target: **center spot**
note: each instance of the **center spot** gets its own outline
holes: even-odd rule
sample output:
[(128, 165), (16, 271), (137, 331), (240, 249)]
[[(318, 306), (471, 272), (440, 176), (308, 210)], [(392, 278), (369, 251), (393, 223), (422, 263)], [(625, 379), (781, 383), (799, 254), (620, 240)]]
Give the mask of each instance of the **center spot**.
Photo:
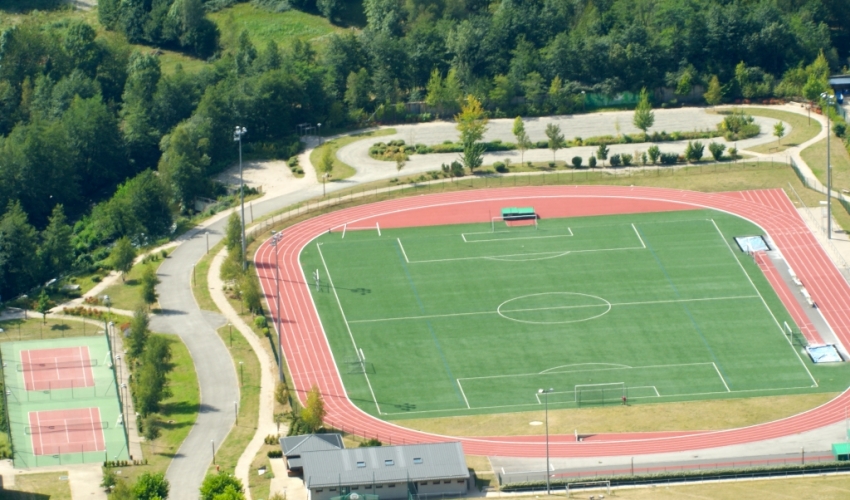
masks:
[(498, 314), (506, 319), (523, 323), (536, 324), (562, 324), (579, 322), (594, 319), (602, 316), (611, 310), (611, 303), (598, 296), (573, 292), (548, 292), (522, 296), (510, 299), (499, 305), (497, 309)]

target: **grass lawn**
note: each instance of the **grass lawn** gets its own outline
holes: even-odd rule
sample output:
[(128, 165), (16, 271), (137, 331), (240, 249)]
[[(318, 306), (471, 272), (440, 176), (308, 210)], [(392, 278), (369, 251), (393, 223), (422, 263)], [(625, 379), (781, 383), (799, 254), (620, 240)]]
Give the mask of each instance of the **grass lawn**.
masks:
[[(15, 476), (15, 484), (14, 489), (8, 492), (4, 492), (3, 498), (9, 500), (72, 500), (71, 491), (67, 478), (68, 472), (47, 472), (49, 473), (25, 474), (20, 474)], [(46, 496), (43, 497), (35, 497), (24, 495), (23, 492), (34, 493)], [(61, 480), (60, 476), (66, 478)]]
[(50, 339), (67, 337), (103, 335), (104, 327), (102, 320), (97, 325), (74, 318), (48, 318), (43, 322), (39, 313), (31, 314), (27, 320), (11, 320), (0, 322), (0, 326), (4, 331), (0, 336), (0, 342), (9, 341)]
[[(821, 125), (819, 121), (815, 120), (809, 120), (806, 116), (790, 112), (764, 108), (746, 108), (745, 112), (755, 116), (760, 116), (778, 119), (783, 121), (791, 125), (791, 130), (789, 134), (786, 130), (787, 135), (781, 139), (780, 143), (772, 142), (749, 148), (746, 150), (758, 153), (776, 153), (781, 152), (791, 147), (798, 146), (803, 143), (816, 136), (821, 130)], [(772, 134), (773, 130), (763, 131)]]
[(208, 276), (210, 264), (212, 257), (218, 253), (224, 245), (223, 240), (210, 249), (210, 252), (195, 264), (194, 271), (194, 278), (192, 282), (192, 288), (193, 294), (200, 308), (204, 310), (217, 312), (218, 309), (211, 297), (209, 289)]
[(207, 16), (215, 23), (222, 34), (221, 43), (226, 49), (234, 49), (243, 30), (247, 30), (252, 42), (258, 50), (262, 50), (271, 39), (282, 49), (288, 49), (296, 39), (311, 43), (314, 49), (321, 48), (330, 34), (343, 32), (345, 29), (333, 25), (323, 17), (309, 14), (293, 9), (285, 12), (277, 13), (258, 8), (248, 3), (241, 3)]
[(349, 144), (371, 137), (378, 137), (396, 134), (395, 129), (382, 129), (380, 130), (358, 133), (343, 137), (326, 141), (323, 145), (313, 150), (310, 156), (310, 161), (315, 168), (318, 181), (322, 182), (322, 173), (320, 169), (321, 158), (326, 150), (330, 148), (334, 161), (334, 166), (330, 176), (333, 181), (343, 180), (350, 177), (356, 173), (355, 169), (337, 158), (336, 153), (339, 149)]
[[(133, 266), (132, 268), (123, 279), (118, 281), (99, 294), (99, 296), (108, 295), (112, 304), (112, 308), (123, 309), (132, 311), (145, 304), (141, 297), (142, 287), (141, 278), (144, 272), (146, 266), (155, 266), (157, 269), (162, 262), (162, 256), (160, 251), (151, 256), (153, 260), (147, 263), (140, 262)], [(163, 250), (168, 254), (172, 252), (174, 248)]]
[(148, 465), (120, 468), (122, 478), (133, 480), (144, 472), (165, 472), (183, 441), (188, 434), (197, 418), (200, 396), (196, 373), (188, 350), (178, 336), (167, 334), (157, 334), (169, 338), (174, 368), (169, 375), (169, 385), (173, 395), (164, 401), (161, 408), (162, 433), (154, 442), (142, 442), (143, 457), (148, 460)]
[[(613, 406), (564, 410), (550, 410), (549, 415), (550, 432), (554, 434), (571, 434), (577, 429), (582, 433), (599, 433), (704, 430), (718, 430), (748, 426), (784, 418), (818, 406), (835, 397), (837, 393), (816, 394), (673, 403), (658, 405)], [(527, 435), (542, 435), (543, 429), (528, 424), (533, 421), (543, 421), (543, 411), (517, 413), (403, 420), (398, 423), (406, 427), (427, 432), (460, 436)]]
[[(832, 188), (836, 191), (850, 190), (850, 155), (840, 139), (833, 135), (830, 141), (831, 160), (832, 168)], [(827, 142), (825, 138), (802, 151), (801, 155), (803, 159), (808, 165), (818, 179), (825, 187), (827, 184), (826, 165), (827, 161)]]
[[(749, 500), (774, 500), (779, 498), (801, 500), (818, 500), (826, 498), (846, 498), (850, 493), (850, 475), (841, 474), (789, 479), (782, 478), (762, 480), (691, 484), (686, 485), (666, 486), (660, 485), (656, 487), (612, 490), (612, 498), (633, 499), (637, 500), (650, 499), (692, 499), (715, 500), (735, 500), (745, 498)], [(576, 492), (571, 495), (572, 498), (587, 498), (591, 493)], [(563, 491), (559, 496), (564, 497)], [(592, 494), (598, 495), (598, 491)]]
[[(270, 465), (270, 460), (266, 453), (271, 450), (280, 450), (280, 445), (268, 445), (264, 444), (252, 462), (249, 475), (249, 487), (252, 498), (265, 499), (269, 498), (271, 480), (275, 477)], [(267, 471), (261, 476), (258, 471), (263, 467)], [(283, 459), (274, 459), (278, 461)]]
[[(321, 247), (307, 246), (300, 255), (305, 271), (320, 268), (337, 289), (312, 292), (351, 399), (365, 411), (385, 419), (494, 413), (537, 410), (541, 404), (534, 391), (537, 387), (557, 387), (548, 402), (556, 409), (617, 404), (626, 386), (630, 404), (835, 392), (848, 386), (850, 368), (815, 366), (789, 344), (779, 325), (792, 320), (754, 262), (738, 249), (732, 236), (760, 234), (760, 230), (747, 221), (716, 211), (693, 211), (542, 220), (537, 228), (525, 226), (491, 232), (489, 223), (385, 230), (381, 238), (371, 231), (351, 232), (342, 241), (337, 233), (318, 237)], [(365, 350), (367, 375), (353, 373), (347, 362), (357, 348)], [(757, 346), (759, 363), (752, 363), (753, 347)]]

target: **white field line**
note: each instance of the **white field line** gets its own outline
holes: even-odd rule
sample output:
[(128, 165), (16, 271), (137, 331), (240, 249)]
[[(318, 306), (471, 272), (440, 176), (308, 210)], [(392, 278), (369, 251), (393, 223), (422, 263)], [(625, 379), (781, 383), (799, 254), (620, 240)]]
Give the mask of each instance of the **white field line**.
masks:
[[(812, 389), (812, 386), (797, 386), (795, 387), (772, 388), (762, 389), (734, 390), (729, 392), (723, 391), (715, 391), (691, 393), (681, 393), (662, 396), (648, 396), (629, 398), (634, 399), (660, 398), (664, 399), (679, 398), (688, 398), (700, 396), (725, 395), (742, 393), (765, 392), (787, 391), (805, 389)], [(470, 408), (472, 410), (484, 410), (501, 409), (522, 407), (533, 408), (536, 403), (532, 403), (486, 406), (478, 406)], [(434, 414), (433, 413), (457, 412), (457, 409), (440, 409), (438, 410), (425, 410), (402, 412), (382, 413), (384, 415)], [(550, 402), (550, 405), (560, 404)]]
[(712, 364), (714, 368), (721, 380), (727, 391), (727, 392), (731, 392), (730, 388), (729, 387), (724, 378), (720, 372), (718, 368), (714, 362), (710, 363)]
[(459, 379), (456, 379), (458, 386), (459, 387), (464, 400), (466, 404), (468, 409), (471, 409), (471, 407), (466, 396), (461, 383)]
[[(326, 275), (330, 286), (333, 292), (351, 340), (356, 353), (358, 352), (358, 348), (346, 316), (342, 306), (327, 265), (321, 250), (321, 244), (317, 244), (317, 248), (324, 267), (326, 271)], [(379, 415), (382, 414), (380, 407), (377, 401), (376, 396), (367, 373), (364, 369), (364, 375), (376, 406)]]
[(645, 249), (645, 247), (637, 247), (608, 248), (587, 250), (568, 250), (547, 252), (497, 255), (466, 257), (451, 258), (410, 261), (410, 263), (437, 263), (474, 260), (489, 259), (503, 259), (513, 257), (530, 257), (542, 255), (554, 255), (559, 256), (574, 253), (586, 253)]
[(641, 243), (642, 246), (645, 250), (646, 246), (645, 243), (636, 227), (634, 223), (632, 223), (631, 226), (632, 226), (634, 230), (636, 235)]
[(397, 238), (397, 241), (404, 257), (406, 263), (410, 263), (410, 262), (407, 256), (404, 248), (400, 240), (400, 238)]
[(782, 326), (766, 302), (764, 298), (741, 263), (736, 256), (734, 251), (721, 231), (713, 219), (709, 219), (714, 226), (720, 237), (730, 252), (732, 257), (746, 277), (749, 282), (758, 295), (765, 308), (772, 318), (783, 337), (788, 343), (813, 383), (813, 387), (818, 387), (818, 383), (793, 345), (792, 341), (785, 334)]
[[(416, 316), (385, 318), (356, 320), (352, 320), (348, 323), (367, 323), (441, 318), (479, 315), (498, 314), (498, 311), (481, 311), (475, 312), (443, 314)], [(612, 306), (637, 306), (676, 303), (730, 300), (752, 299), (759, 298), (756, 294), (749, 296), (733, 296), (690, 299), (680, 299), (652, 301), (614, 303), (609, 304)], [(502, 313), (531, 312), (557, 310), (582, 309), (600, 307), (607, 307), (607, 304), (590, 304), (586, 305), (564, 306), (502, 310)]]
[[(507, 238), (496, 238), (477, 240), (467, 240), (465, 237), (465, 233), (462, 233), (462, 237), (465, 243), (499, 242), (508, 242), (522, 240), (533, 240), (544, 239), (561, 238), (572, 237), (573, 234), (542, 236), (517, 237)], [(475, 234), (473, 233), (467, 233), (470, 234)], [(493, 234), (491, 233), (485, 233), (488, 234)]]
[[(548, 372), (541, 375), (553, 375), (569, 373), (593, 372), (600, 371), (629, 370), (678, 367), (693, 366), (711, 365), (713, 362), (700, 362), (696, 363), (673, 364), (659, 365), (653, 365), (624, 368), (617, 367), (611, 368), (588, 369), (582, 370), (575, 370), (560, 372)], [(538, 376), (542, 373), (524, 373), (520, 374), (510, 374), (460, 378), (460, 380), (477, 380), (503, 378), (513, 378), (533, 376)]]

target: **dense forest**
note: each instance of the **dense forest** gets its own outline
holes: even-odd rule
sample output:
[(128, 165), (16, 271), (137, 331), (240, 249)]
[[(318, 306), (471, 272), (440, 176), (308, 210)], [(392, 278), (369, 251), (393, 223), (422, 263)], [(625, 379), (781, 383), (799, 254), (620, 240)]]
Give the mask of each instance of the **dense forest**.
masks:
[[(296, 124), (321, 122), (331, 128), (352, 127), (375, 121), (424, 120), (454, 115), (467, 95), (475, 95), (493, 117), (577, 112), (584, 107), (582, 92), (609, 95), (624, 91), (666, 88), (683, 98), (714, 82), (725, 100), (815, 96), (826, 89), (826, 76), (850, 65), (850, 10), (842, 0), (295, 0), (252, 0), (256, 7), (279, 11), (295, 8), (322, 15), (336, 24), (355, 27), (331, 36), (318, 47), (296, 39), (281, 48), (272, 42), (255, 47), (248, 33), (235, 34), (228, 46), (207, 12), (228, 8), (234, 0), (99, 0), (97, 27), (73, 19), (45, 22), (36, 17), (3, 30), (0, 41), (0, 299), (7, 300), (67, 272), (101, 266), (111, 244), (123, 236), (141, 246), (171, 235), (176, 219), (190, 214), (196, 196), (217, 196), (221, 189), (208, 179), (233, 162), (237, 151), (232, 137), (235, 125), (246, 126), (245, 149), (256, 157), (288, 157), (297, 152)], [(158, 49), (179, 51), (206, 62), (199, 71), (162, 72)], [(16, 9), (56, 7), (60, 2), (49, 0), (10, 0)], [(424, 102), (426, 113), (408, 114), (407, 102)]]

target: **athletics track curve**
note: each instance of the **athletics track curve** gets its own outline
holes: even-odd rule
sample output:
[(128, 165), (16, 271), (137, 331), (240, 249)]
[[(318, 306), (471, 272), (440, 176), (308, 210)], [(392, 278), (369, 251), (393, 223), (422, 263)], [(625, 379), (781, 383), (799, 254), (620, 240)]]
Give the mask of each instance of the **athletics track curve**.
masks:
[[(504, 206), (533, 206), (542, 217), (588, 215), (710, 208), (741, 216), (761, 226), (771, 238), (804, 284), (839, 339), (846, 346), (850, 346), (850, 287), (810, 232), (783, 191), (779, 189), (728, 193), (708, 193), (644, 187), (580, 186), (554, 186), (548, 187), (504, 188), (445, 193), (396, 199), (339, 210), (304, 221), (286, 229), (279, 247), (281, 306), (281, 340), (296, 391), (301, 398), (312, 385), (317, 385), (324, 396), (328, 424), (393, 443), (416, 443), (460, 441), (468, 454), (493, 456), (542, 457), (545, 453), (544, 442), (536, 437), (455, 437), (435, 435), (408, 429), (375, 418), (356, 407), (347, 397), (311, 297), (306, 278), (299, 264), (300, 250), (319, 235), (330, 230), (341, 230), (344, 224), (361, 227), (392, 227), (490, 221), (490, 213)], [(850, 401), (850, 390), (812, 410), (788, 418), (744, 428), (704, 432), (615, 434), (594, 436), (577, 443), (572, 435), (550, 436), (549, 455), (556, 457), (612, 456), (685, 451), (746, 443), (776, 438), (818, 428), (843, 420)], [(260, 246), (255, 257), (262, 287), (273, 317), (278, 318), (275, 306), (275, 250), (267, 241)]]

